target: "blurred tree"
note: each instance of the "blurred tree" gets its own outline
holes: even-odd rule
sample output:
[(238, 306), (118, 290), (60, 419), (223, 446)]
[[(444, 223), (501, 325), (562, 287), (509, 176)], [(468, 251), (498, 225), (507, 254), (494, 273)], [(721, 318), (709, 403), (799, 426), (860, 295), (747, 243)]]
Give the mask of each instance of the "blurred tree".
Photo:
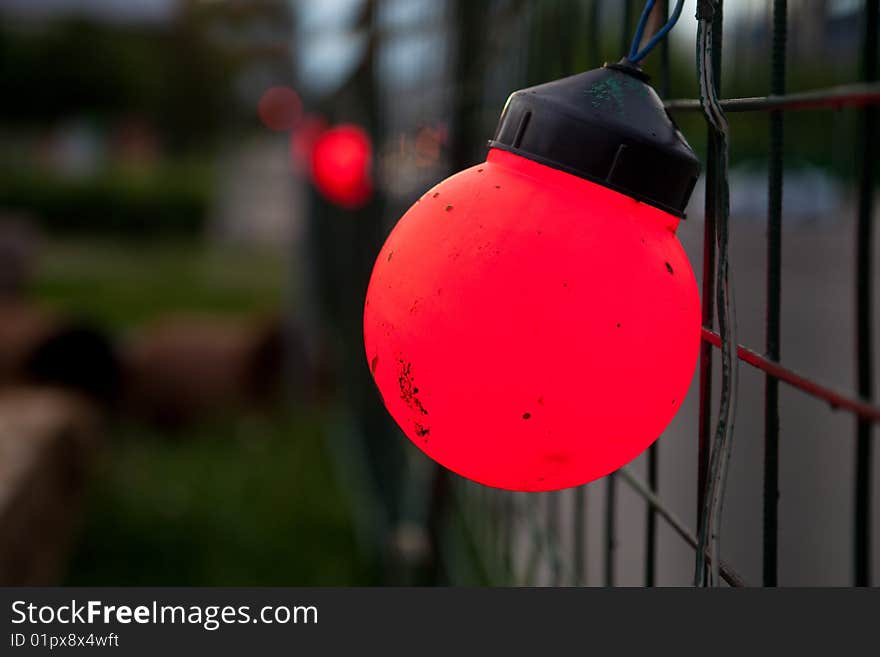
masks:
[(183, 13), (178, 20), (167, 27), (152, 27), (107, 25), (77, 19), (29, 27), (0, 26), (0, 92), (5, 102), (0, 105), (0, 121), (17, 124), (43, 125), (70, 117), (87, 116), (100, 122), (137, 114), (155, 125), (172, 148), (185, 149), (217, 135), (231, 108), (231, 69), (227, 57), (208, 41), (196, 14)]

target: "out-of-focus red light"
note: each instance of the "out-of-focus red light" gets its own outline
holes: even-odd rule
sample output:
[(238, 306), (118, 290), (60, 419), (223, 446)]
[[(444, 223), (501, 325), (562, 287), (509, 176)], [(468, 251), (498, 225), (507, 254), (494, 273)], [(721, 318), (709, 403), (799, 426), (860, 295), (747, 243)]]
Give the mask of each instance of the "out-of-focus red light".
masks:
[(343, 124), (324, 131), (315, 140), (311, 155), (311, 169), (313, 182), (320, 193), (333, 203), (342, 207), (352, 209), (362, 206), (368, 201), (372, 193), (371, 169), (372, 165), (372, 148), (370, 138), (364, 130), (355, 125)]
[(307, 114), (300, 121), (290, 135), (290, 154), (292, 167), (298, 173), (305, 173), (310, 170), (313, 148), (320, 135), (327, 129), (327, 123), (323, 117)]
[(264, 92), (258, 103), (258, 114), (261, 121), (267, 128), (276, 131), (288, 131), (293, 129), (300, 119), (302, 111), (302, 103), (297, 93), (292, 88), (276, 86), (268, 89)]
[(437, 162), (439, 158), (442, 146), (446, 141), (446, 130), (444, 125), (438, 128), (427, 126), (417, 132), (414, 143), (415, 160), (416, 166), (421, 167), (431, 166)]
[(608, 188), (505, 151), (492, 148), (486, 162), (448, 178), (419, 199), (396, 225), (377, 258), (367, 294), (363, 329), (367, 361), (388, 410), (412, 442), (439, 463), (468, 478), (490, 486), (523, 491), (553, 490), (583, 484), (608, 474), (638, 456), (661, 434), (683, 401), (694, 371), (700, 340), (700, 307), (695, 277), (675, 233), (679, 218)]

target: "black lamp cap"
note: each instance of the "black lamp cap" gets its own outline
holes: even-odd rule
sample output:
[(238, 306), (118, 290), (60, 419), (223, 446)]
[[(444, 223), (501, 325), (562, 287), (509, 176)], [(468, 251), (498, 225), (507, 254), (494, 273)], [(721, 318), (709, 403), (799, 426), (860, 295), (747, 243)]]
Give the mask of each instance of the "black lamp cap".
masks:
[(677, 127), (643, 72), (625, 59), (621, 62), (515, 92), (508, 98), (490, 147), (505, 150), (602, 185), (675, 215), (682, 217), (700, 172), (699, 160)]

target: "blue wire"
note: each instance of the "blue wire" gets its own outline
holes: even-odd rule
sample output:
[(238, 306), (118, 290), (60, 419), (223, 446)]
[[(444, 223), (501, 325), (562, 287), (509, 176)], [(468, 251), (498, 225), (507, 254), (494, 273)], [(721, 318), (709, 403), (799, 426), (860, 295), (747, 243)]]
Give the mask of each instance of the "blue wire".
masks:
[(647, 0), (645, 8), (643, 11), (638, 24), (635, 37), (629, 54), (626, 58), (635, 64), (645, 58), (650, 52), (669, 32), (676, 24), (683, 10), (684, 0), (677, 0), (676, 4), (671, 16), (668, 21), (645, 45), (640, 51), (636, 51), (643, 35), (648, 16), (656, 1), (657, 0)]
[(646, 4), (640, 16), (628, 56), (626, 57), (631, 61), (636, 61), (634, 58), (638, 53), (639, 46), (641, 43), (649, 16), (657, 0), (647, 0)]

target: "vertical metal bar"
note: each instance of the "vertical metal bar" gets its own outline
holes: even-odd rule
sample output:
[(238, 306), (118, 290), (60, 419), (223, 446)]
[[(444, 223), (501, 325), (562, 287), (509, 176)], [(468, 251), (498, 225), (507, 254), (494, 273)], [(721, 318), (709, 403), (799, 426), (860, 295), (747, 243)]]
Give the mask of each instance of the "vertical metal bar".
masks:
[[(546, 515), (545, 532), (545, 538), (547, 542), (549, 554), (559, 555), (559, 520), (560, 508), (559, 491), (551, 491), (546, 494), (546, 504), (545, 511)], [(559, 586), (561, 583), (561, 561), (557, 558), (550, 558), (551, 586)]]
[(623, 14), (621, 27), (620, 56), (623, 57), (629, 52), (632, 37), (631, 28), (633, 11), (632, 0), (623, 0)]
[(601, 62), (600, 25), (600, 0), (592, 0), (590, 5), (589, 24), (589, 29), (590, 41), (588, 53), (589, 63), (590, 66), (598, 66)]
[(606, 537), (605, 554), (605, 565), (604, 586), (609, 587), (614, 586), (614, 576), (615, 564), (614, 555), (616, 544), (616, 527), (615, 520), (616, 498), (616, 473), (611, 473), (606, 480), (605, 530)]
[(443, 548), (445, 533), (449, 531), (449, 519), (454, 501), (452, 497), (454, 493), (450, 477), (441, 468), (437, 467), (432, 470), (426, 527), (428, 536), (433, 553), (433, 559), (427, 578), (429, 583), (435, 585), (442, 585), (452, 581), (451, 575), (448, 571), (441, 556)]
[[(645, 578), (645, 587), (653, 587), (656, 582), (656, 559), (657, 547), (656, 534), (657, 522), (656, 509), (649, 504), (646, 511)], [(660, 44), (660, 92), (661, 98), (668, 98), (670, 93), (670, 66), (669, 39), (663, 39)], [(659, 469), (658, 454), (658, 445), (655, 441), (649, 448), (647, 456), (647, 471), (648, 485), (652, 491), (657, 492), (659, 487), (658, 473)], [(659, 5), (659, 10), (663, 19), (660, 24), (665, 23), (669, 13), (669, 0), (663, 0)]]
[[(862, 112), (862, 134), (861, 167), (856, 244), (856, 357), (858, 392), (862, 398), (871, 399), (873, 392), (872, 370), (873, 362), (872, 335), (872, 267), (874, 166), (873, 159), (877, 150), (877, 109), (868, 105)], [(871, 474), (872, 452), (871, 438), (872, 426), (869, 421), (860, 418), (857, 428), (855, 502), (854, 581), (856, 586), (870, 586), (871, 582)], [(878, 80), (878, 0), (866, 0), (865, 6), (863, 54), (863, 76), (865, 81), (872, 82)]]
[[(616, 537), (615, 517), (616, 495), (616, 473), (607, 476), (606, 483), (605, 528), (606, 533), (605, 556), (605, 586), (614, 586), (614, 556)], [(631, 37), (630, 26), (632, 22), (632, 0), (624, 0), (623, 7), (620, 48), (621, 56), (625, 56), (629, 51)]]
[[(770, 148), (769, 155), (766, 302), (766, 356), (772, 360), (779, 361), (780, 352), (781, 268), (781, 230), (783, 183), (783, 111), (773, 111), (770, 115)], [(763, 586), (777, 586), (779, 466), (779, 379), (767, 374), (765, 382), (764, 425), (765, 440), (764, 454), (763, 511)], [(780, 95), (785, 93), (786, 75), (787, 0), (774, 0), (773, 11), (771, 94)]]
[(540, 529), (537, 524), (538, 504), (538, 499), (534, 494), (530, 494), (526, 499), (526, 505), (525, 514), (529, 527), (529, 542), (522, 580), (522, 586), (534, 586), (537, 572), (542, 552)]
[[(665, 38), (661, 41), (659, 54), (660, 60), (659, 90), (661, 96), (664, 100), (670, 97), (671, 74), (670, 65), (670, 53), (669, 38)], [(662, 0), (661, 5), (661, 14), (663, 17), (663, 24), (668, 19), (669, 13), (669, 0)]]
[(579, 486), (574, 491), (574, 524), (573, 528), (574, 534), (573, 538), (574, 582), (574, 586), (583, 586), (586, 582), (586, 486)]
[(512, 493), (508, 491), (503, 491), (501, 499), (501, 509), (502, 517), (501, 522), (502, 528), (501, 553), (502, 570), (505, 585), (511, 585), (516, 581), (514, 569), (514, 552), (515, 548), (514, 543), (516, 539), (516, 513), (515, 500)]

